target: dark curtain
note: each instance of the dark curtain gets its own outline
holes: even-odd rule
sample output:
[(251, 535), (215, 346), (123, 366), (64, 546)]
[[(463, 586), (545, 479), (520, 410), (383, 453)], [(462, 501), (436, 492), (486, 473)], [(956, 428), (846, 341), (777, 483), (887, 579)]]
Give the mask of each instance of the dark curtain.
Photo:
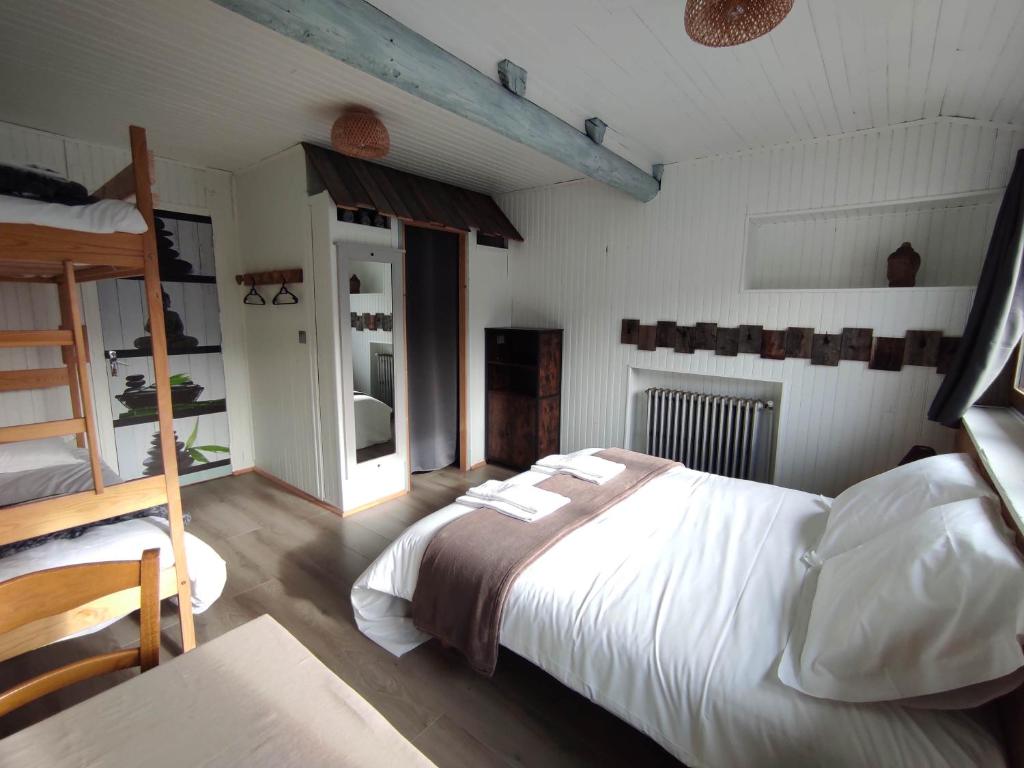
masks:
[(1020, 339), (1024, 326), (1024, 278), (1022, 274), (1022, 250), (1024, 243), (1024, 150), (1020, 150), (1002, 201), (969, 317), (953, 362), (929, 410), (929, 418), (952, 427), (983, 394), (1002, 372)]
[(451, 465), (458, 460), (458, 268), (459, 238), (452, 233), (409, 227), (406, 231), (407, 346), (411, 466), (412, 471), (431, 471)]

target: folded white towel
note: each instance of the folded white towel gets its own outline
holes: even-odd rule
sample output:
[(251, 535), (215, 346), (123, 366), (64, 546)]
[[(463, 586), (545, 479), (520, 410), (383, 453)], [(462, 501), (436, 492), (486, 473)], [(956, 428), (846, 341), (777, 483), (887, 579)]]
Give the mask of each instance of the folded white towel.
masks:
[(570, 499), (561, 495), (529, 485), (491, 480), (468, 490), (466, 494), (467, 497), (488, 503), (497, 502), (505, 506), (512, 507), (534, 520), (539, 516), (545, 516), (569, 503)]
[(474, 507), (486, 507), (502, 514), (524, 522), (533, 522), (542, 519), (552, 513), (554, 509), (548, 509), (534, 513), (528, 512), (516, 506), (495, 499), (487, 500), (468, 495), (457, 497), (456, 502)]
[(615, 477), (625, 469), (625, 465), (594, 456), (588, 453), (577, 452), (572, 454), (561, 455), (557, 454), (541, 458), (531, 469), (550, 474), (568, 474), (582, 480), (600, 485)]

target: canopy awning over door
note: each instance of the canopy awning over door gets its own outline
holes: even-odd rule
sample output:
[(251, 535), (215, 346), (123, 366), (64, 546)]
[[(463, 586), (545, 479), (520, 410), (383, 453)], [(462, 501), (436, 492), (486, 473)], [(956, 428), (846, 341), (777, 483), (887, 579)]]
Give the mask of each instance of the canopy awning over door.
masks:
[(338, 207), (352, 210), (371, 209), (409, 223), (467, 231), (474, 228), (484, 234), (519, 241), (524, 239), (490, 196), (373, 163), (345, 156), (331, 150), (303, 142), (307, 158)]

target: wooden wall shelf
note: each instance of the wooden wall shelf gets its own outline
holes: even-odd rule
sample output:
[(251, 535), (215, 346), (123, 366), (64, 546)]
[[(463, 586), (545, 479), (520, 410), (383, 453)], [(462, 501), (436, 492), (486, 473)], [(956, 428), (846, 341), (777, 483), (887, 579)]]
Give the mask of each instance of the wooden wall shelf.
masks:
[(248, 273), (239, 274), (235, 276), (236, 283), (240, 285), (275, 285), (303, 283), (303, 269), (284, 269), (264, 272)]

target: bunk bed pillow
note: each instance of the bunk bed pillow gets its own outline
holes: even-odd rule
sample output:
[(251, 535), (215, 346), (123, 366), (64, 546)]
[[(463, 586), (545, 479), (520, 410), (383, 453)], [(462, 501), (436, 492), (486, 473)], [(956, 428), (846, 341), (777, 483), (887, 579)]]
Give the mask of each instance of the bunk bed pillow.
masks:
[[(983, 697), (986, 690), (999, 694), (1001, 680), (1024, 668), (1024, 655), (1019, 638), (1024, 636), (1024, 565), (1000, 516), (997, 502), (987, 498), (974, 498), (934, 507), (862, 545), (830, 559), (808, 573), (795, 616), (794, 627), (778, 667), (778, 677), (784, 684), (814, 697), (849, 702), (897, 702), (936, 694), (960, 692)], [(967, 687), (991, 682), (996, 685), (964, 692)]]
[(71, 443), (59, 437), (4, 444), (0, 444), (0, 474), (29, 471), (47, 467), (81, 462), (85, 460), (84, 454)]
[(146, 232), (148, 227), (141, 213), (134, 205), (118, 200), (103, 200), (85, 205), (70, 206), (14, 196), (0, 195), (0, 223), (29, 224), (60, 229), (100, 234), (108, 234), (117, 232), (139, 234)]
[(859, 546), (932, 507), (973, 498), (996, 499), (996, 494), (981, 475), (968, 455), (960, 453), (939, 455), (915, 461), (869, 478), (847, 489), (833, 500), (824, 533), (813, 553), (807, 558), (812, 562), (820, 562)]

